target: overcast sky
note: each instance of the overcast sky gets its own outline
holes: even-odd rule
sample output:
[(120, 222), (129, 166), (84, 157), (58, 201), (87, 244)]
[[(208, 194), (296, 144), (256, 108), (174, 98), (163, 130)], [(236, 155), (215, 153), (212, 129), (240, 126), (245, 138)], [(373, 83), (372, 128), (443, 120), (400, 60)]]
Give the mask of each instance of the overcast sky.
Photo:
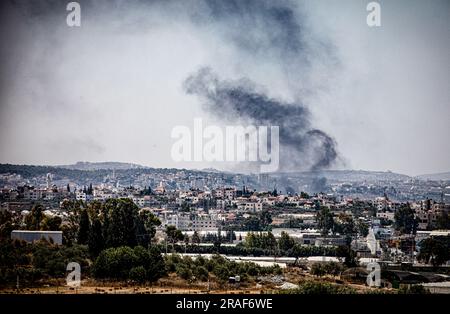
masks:
[(366, 1), (211, 1), (81, 1), (81, 27), (67, 27), (65, 1), (2, 1), (0, 15), (0, 162), (19, 164), (67, 164), (79, 161), (122, 161), (157, 167), (220, 167), (222, 165), (177, 163), (171, 159), (171, 129), (178, 124), (193, 127), (193, 118), (202, 117), (205, 124), (227, 124), (220, 114), (209, 112), (198, 97), (186, 93), (183, 84), (188, 76), (207, 66), (222, 80), (233, 82), (249, 82), (267, 97), (307, 108), (310, 112), (309, 122), (312, 128), (321, 130), (335, 140), (338, 156), (330, 168), (342, 169), (387, 170), (413, 175), (450, 171), (450, 4), (449, 0), (419, 1), (381, 1), (381, 27), (367, 27)]

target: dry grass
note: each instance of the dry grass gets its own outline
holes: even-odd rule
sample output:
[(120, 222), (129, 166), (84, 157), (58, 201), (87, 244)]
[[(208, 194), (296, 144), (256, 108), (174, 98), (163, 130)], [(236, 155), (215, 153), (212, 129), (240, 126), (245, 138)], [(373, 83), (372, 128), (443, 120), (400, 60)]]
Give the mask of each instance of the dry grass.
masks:
[[(19, 293), (30, 294), (203, 294), (207, 293), (216, 294), (222, 293), (231, 294), (252, 294), (269, 293), (277, 290), (277, 285), (270, 283), (257, 283), (253, 281), (248, 283), (244, 283), (239, 286), (226, 284), (221, 284), (212, 277), (211, 282), (196, 282), (190, 283), (180, 278), (174, 274), (170, 274), (168, 277), (160, 279), (157, 283), (140, 285), (129, 282), (102, 281), (90, 279), (83, 280), (80, 287), (77, 288), (67, 287), (63, 279), (48, 281), (38, 287), (28, 288), (23, 288), (18, 291), (12, 288), (6, 289), (0, 289), (0, 294), (15, 294)], [(336, 277), (328, 276), (320, 278), (311, 275), (306, 271), (296, 268), (284, 269), (285, 282), (297, 283), (305, 281), (318, 281), (344, 284), (353, 288), (361, 293), (371, 289), (367, 286), (345, 282)]]

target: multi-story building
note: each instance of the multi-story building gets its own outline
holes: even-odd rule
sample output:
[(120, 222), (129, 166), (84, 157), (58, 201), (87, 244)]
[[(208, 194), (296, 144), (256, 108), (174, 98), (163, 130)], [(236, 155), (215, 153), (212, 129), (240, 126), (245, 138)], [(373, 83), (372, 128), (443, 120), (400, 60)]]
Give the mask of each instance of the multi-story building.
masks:
[(76, 200), (80, 200), (85, 202), (92, 201), (94, 198), (94, 196), (90, 194), (88, 194), (80, 190), (81, 191), (76, 191), (75, 195), (76, 199)]
[(176, 214), (168, 214), (164, 215), (163, 222), (163, 226), (173, 225), (178, 229), (185, 231), (212, 231), (217, 229), (217, 220), (209, 215), (197, 215), (180, 213)]
[(238, 206), (238, 210), (245, 211), (250, 211), (254, 212), (261, 211), (263, 206), (264, 205), (260, 202), (244, 202), (237, 205)]
[(450, 209), (450, 205), (442, 203), (438, 203), (428, 199), (421, 202), (420, 206), (416, 206), (415, 213), (418, 220), (418, 230), (427, 230), (432, 229), (437, 227), (439, 217), (445, 213), (443, 212), (449, 213)]

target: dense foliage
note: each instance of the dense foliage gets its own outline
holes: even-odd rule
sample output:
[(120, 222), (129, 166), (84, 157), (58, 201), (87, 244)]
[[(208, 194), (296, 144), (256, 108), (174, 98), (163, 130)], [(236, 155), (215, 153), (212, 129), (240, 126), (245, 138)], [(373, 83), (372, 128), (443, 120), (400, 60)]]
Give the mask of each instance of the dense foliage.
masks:
[[(173, 252), (182, 253), (209, 254), (219, 253), (226, 255), (251, 256), (271, 256), (278, 255), (276, 256), (297, 257), (320, 256), (331, 256), (344, 257), (344, 252), (338, 250), (338, 247), (324, 247), (296, 244), (290, 250), (284, 251), (275, 251), (270, 249), (266, 249), (251, 247), (247, 247), (243, 245), (239, 244), (237, 246), (197, 245), (175, 245), (169, 247), (168, 250)], [(162, 251), (166, 249), (165, 245), (158, 245)]]
[(172, 273), (174, 272), (182, 278), (186, 280), (192, 280), (207, 281), (210, 276), (213, 276), (219, 280), (219, 282), (227, 282), (230, 276), (240, 276), (241, 282), (247, 281), (253, 277), (261, 275), (276, 274), (281, 274), (282, 272), (281, 268), (277, 265), (265, 267), (256, 264), (252, 262), (237, 262), (229, 260), (220, 255), (214, 255), (209, 259), (204, 258), (199, 256), (194, 258), (174, 254), (165, 256), (167, 272)]
[(394, 225), (395, 229), (402, 234), (411, 234), (411, 233), (415, 234), (417, 229), (418, 224), (418, 220), (415, 216), (415, 212), (408, 203), (403, 205), (395, 212), (394, 217), (395, 220)]
[(91, 255), (96, 256), (105, 248), (125, 246), (129, 246), (133, 247), (139, 245), (147, 247), (156, 234), (156, 226), (160, 225), (159, 219), (150, 212), (141, 210), (129, 198), (122, 198), (120, 199), (111, 199), (104, 202), (93, 201), (86, 205), (81, 202), (76, 202), (70, 201), (66, 202), (61, 206), (69, 213), (70, 220), (62, 227), (63, 231), (65, 244), (70, 244), (75, 242), (81, 244), (87, 244)]
[(141, 246), (137, 246), (133, 248), (126, 246), (111, 248), (102, 251), (95, 261), (92, 267), (92, 274), (95, 278), (119, 280), (127, 280), (129, 279), (141, 282), (145, 281), (154, 282), (165, 275), (165, 265), (164, 260), (159, 249), (153, 246), (148, 249)]
[(337, 276), (341, 274), (344, 269), (343, 265), (341, 263), (335, 262), (325, 262), (323, 263), (316, 263), (312, 264), (310, 272), (312, 275), (319, 276), (330, 275)]
[(422, 241), (420, 245), (420, 251), (418, 255), (418, 260), (425, 263), (429, 263), (434, 266), (438, 266), (443, 264), (450, 259), (450, 237), (448, 236), (446, 237), (442, 236), (440, 237), (434, 237), (428, 238)]
[(41, 279), (58, 278), (63, 277), (66, 272), (66, 267), (69, 262), (78, 262), (84, 271), (89, 271), (89, 256), (87, 247), (82, 245), (64, 246), (55, 245), (45, 241), (40, 241), (33, 244), (29, 244), (25, 242), (16, 240), (0, 241), (0, 285), (16, 283), (19, 276), (19, 283), (32, 284)]

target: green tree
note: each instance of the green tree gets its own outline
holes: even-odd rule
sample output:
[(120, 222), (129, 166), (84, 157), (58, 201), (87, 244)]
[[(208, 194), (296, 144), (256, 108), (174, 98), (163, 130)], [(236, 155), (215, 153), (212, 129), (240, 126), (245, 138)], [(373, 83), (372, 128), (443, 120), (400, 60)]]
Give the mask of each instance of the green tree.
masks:
[(330, 261), (332, 262), (329, 262), (323, 263), (323, 268), (325, 273), (330, 275), (337, 276), (341, 274), (341, 273), (344, 269), (344, 267), (338, 262)]
[(228, 266), (225, 262), (225, 264), (216, 264), (216, 265), (213, 270), (214, 275), (219, 279), (219, 281), (223, 282), (227, 281), (230, 275), (230, 272), (228, 268)]
[(57, 216), (45, 216), (45, 217), (42, 222), (41, 227), (42, 230), (57, 231), (59, 231), (61, 228), (62, 221), (61, 217)]
[(184, 236), (182, 232), (174, 226), (170, 225), (166, 227), (166, 231), (167, 239), (173, 246), (176, 242), (183, 240), (184, 238)]
[(61, 205), (61, 209), (67, 214), (67, 218), (65, 222), (61, 227), (61, 231), (63, 231), (63, 244), (70, 245), (77, 240), (78, 236), (79, 225), (80, 215), (81, 210), (84, 204), (82, 201), (64, 200)]
[(334, 222), (333, 215), (328, 207), (323, 206), (319, 207), (321, 208), (319, 212), (317, 214), (316, 219), (318, 223), (318, 227), (321, 231), (323, 235), (328, 235), (329, 231), (334, 229)]
[(350, 215), (344, 214), (340, 214), (339, 217), (337, 224), (335, 221), (334, 226), (334, 230), (340, 233), (345, 237), (348, 246), (349, 244), (350, 246), (353, 237), (355, 236), (357, 232), (357, 228), (352, 217)]
[(32, 208), (31, 212), (25, 217), (25, 221), (26, 227), (29, 230), (40, 230), (41, 228), (41, 223), (45, 216), (43, 213), (44, 208), (41, 204), (37, 204), (32, 207)]
[(402, 234), (411, 234), (411, 233), (415, 234), (417, 229), (418, 223), (417, 219), (415, 218), (414, 211), (410, 206), (409, 203), (405, 203), (407, 204), (404, 204), (395, 212), (394, 217), (395, 220), (394, 225), (395, 229), (401, 233)]
[(165, 263), (160, 251), (157, 247), (153, 246), (149, 248), (149, 263), (147, 266), (147, 279), (151, 282), (155, 282), (160, 278), (166, 275), (165, 269)]
[(79, 221), (78, 239), (78, 243), (81, 244), (87, 244), (89, 235), (90, 225), (89, 216), (87, 211), (84, 207), (81, 211)]
[(147, 277), (147, 273), (144, 267), (142, 266), (138, 266), (130, 269), (129, 276), (130, 279), (136, 282), (141, 283), (145, 282)]
[(203, 266), (198, 266), (194, 268), (193, 273), (197, 280), (203, 281), (207, 281), (209, 276), (209, 273), (207, 269)]
[(287, 233), (283, 231), (281, 234), (280, 238), (278, 242), (280, 250), (285, 251), (292, 249), (295, 244), (295, 242)]
[(321, 263), (316, 262), (311, 265), (310, 273), (311, 275), (320, 277), (325, 275), (325, 271), (324, 267), (322, 267)]
[(302, 191), (300, 194), (300, 197), (304, 199), (309, 199), (310, 197), (308, 193)]
[(125, 280), (128, 279), (130, 270), (135, 266), (139, 266), (136, 262), (137, 259), (132, 248), (125, 246), (121, 246), (123, 247), (110, 248), (101, 252), (94, 263), (92, 271), (94, 276), (97, 278), (105, 278)]
[(277, 243), (275, 238), (273, 234), (270, 232), (263, 232), (255, 233), (251, 232), (249, 233), (248, 233), (245, 239), (245, 246), (249, 248), (273, 249), (277, 248)]
[(225, 240), (230, 242), (231, 244), (235, 239), (236, 241), (236, 236), (235, 232), (231, 230), (227, 230), (225, 238)]
[(264, 229), (261, 226), (261, 222), (259, 218), (255, 216), (250, 216), (244, 220), (242, 225), (243, 225), (242, 229), (244, 230), (251, 231), (260, 231)]
[(177, 275), (181, 278), (186, 280), (190, 280), (192, 278), (193, 274), (189, 267), (186, 265), (181, 263), (176, 266), (176, 271)]
[(111, 199), (106, 202), (104, 206), (106, 210), (106, 215), (104, 223), (106, 231), (106, 242), (108, 247), (130, 246), (134, 246), (137, 244), (136, 229), (136, 224), (138, 212), (138, 208), (131, 199), (125, 198), (120, 199)]
[(245, 246), (250, 248), (254, 247), (258, 247), (261, 245), (256, 241), (258, 240), (254, 232), (249, 232), (245, 238), (244, 242)]
[(138, 245), (147, 246), (150, 244), (156, 233), (156, 226), (159, 226), (161, 223), (159, 219), (152, 213), (148, 211), (141, 210), (136, 217), (135, 225), (137, 241)]
[(89, 251), (92, 256), (97, 256), (104, 248), (104, 241), (101, 222), (98, 218), (94, 218), (89, 231), (88, 242)]
[(368, 235), (369, 231), (369, 225), (366, 223), (362, 221), (358, 221), (356, 225), (358, 232), (359, 235), (363, 237), (366, 237)]
[(19, 228), (19, 222), (17, 218), (21, 218), (17, 214), (15, 218), (13, 214), (13, 213), (9, 211), (4, 210), (0, 210), (0, 239), (9, 239), (12, 231)]
[(269, 249), (274, 250), (277, 246), (277, 242), (272, 232), (268, 232), (268, 233), (262, 236), (263, 242), (262, 248), (265, 249)]
[(147, 211), (141, 211), (139, 215), (140, 219), (144, 222), (145, 229), (151, 240), (154, 237), (156, 233), (156, 227), (161, 225), (161, 221), (151, 212)]
[(438, 266), (443, 264), (450, 259), (450, 237), (434, 237), (428, 238), (422, 241), (420, 246), (420, 250), (418, 256), (418, 260), (427, 263), (431, 264), (434, 266)]
[(272, 218), (270, 212), (267, 210), (262, 210), (259, 217), (261, 224), (261, 228), (262, 226), (263, 230), (270, 230), (270, 226), (272, 222)]
[(353, 251), (349, 245), (344, 245), (342, 246), (338, 246), (338, 247), (336, 251), (336, 256), (343, 257), (344, 259), (344, 265), (348, 267), (355, 267), (358, 265), (358, 261), (356, 253)]
[(201, 240), (197, 231), (194, 231), (193, 235), (192, 236), (192, 243), (197, 244), (198, 244), (202, 241)]

